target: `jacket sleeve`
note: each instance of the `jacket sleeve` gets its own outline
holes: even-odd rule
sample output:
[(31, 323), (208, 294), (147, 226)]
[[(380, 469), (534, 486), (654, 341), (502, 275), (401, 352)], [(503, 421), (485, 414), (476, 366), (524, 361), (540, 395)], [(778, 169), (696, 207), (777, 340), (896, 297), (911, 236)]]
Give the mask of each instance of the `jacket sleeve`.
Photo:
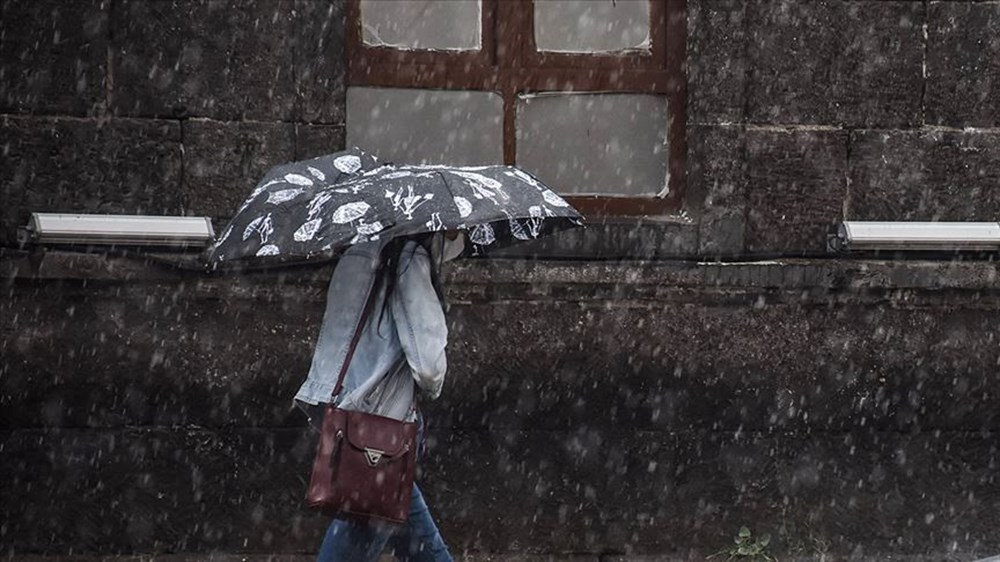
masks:
[(448, 335), (446, 321), (442, 307), (431, 281), (431, 261), (427, 252), (419, 243), (406, 244), (400, 261), (397, 282), (390, 299), (397, 332), (407, 361), (417, 384), (432, 400), (440, 395), (447, 368), (445, 349)]

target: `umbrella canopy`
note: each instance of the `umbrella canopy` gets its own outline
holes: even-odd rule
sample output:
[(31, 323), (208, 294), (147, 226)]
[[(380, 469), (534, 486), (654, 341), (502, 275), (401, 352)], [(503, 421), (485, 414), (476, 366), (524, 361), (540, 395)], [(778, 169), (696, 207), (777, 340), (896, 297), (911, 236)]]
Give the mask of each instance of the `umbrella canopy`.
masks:
[[(210, 252), (211, 263), (258, 257), (307, 258), (335, 253), (352, 244), (401, 236), (445, 230), (466, 230), (473, 253), (478, 254), (518, 241), (529, 240), (563, 229), (582, 225), (582, 217), (565, 200), (528, 173), (512, 166), (478, 166), (474, 167), (385, 165), (365, 170), (363, 156), (343, 174), (322, 181), (313, 173), (312, 178), (278, 167), (270, 173), (243, 205)], [(333, 166), (346, 155), (325, 157)], [(296, 170), (306, 163), (295, 163)]]

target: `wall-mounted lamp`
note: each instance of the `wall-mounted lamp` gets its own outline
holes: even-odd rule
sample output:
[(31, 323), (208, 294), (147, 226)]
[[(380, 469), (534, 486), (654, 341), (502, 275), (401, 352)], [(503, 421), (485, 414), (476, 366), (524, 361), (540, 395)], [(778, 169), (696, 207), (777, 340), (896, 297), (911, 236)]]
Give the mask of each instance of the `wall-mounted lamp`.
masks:
[(829, 250), (837, 252), (853, 252), (886, 250), (907, 251), (942, 251), (946, 252), (967, 251), (1000, 251), (1000, 222), (883, 222), (845, 221), (838, 226), (836, 234), (829, 236)]
[(119, 215), (40, 213), (32, 213), (29, 224), (24, 229), (25, 241), (41, 244), (80, 245), (109, 245), (175, 247), (198, 247), (205, 246), (214, 240), (214, 230), (208, 217)]

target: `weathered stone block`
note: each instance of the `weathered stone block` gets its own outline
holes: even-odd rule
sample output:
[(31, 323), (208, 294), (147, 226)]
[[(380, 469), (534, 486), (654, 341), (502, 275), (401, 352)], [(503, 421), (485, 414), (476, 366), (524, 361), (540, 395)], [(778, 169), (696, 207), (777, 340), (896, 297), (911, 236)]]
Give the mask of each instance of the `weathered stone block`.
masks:
[(190, 214), (209, 216), (217, 220), (217, 228), (234, 214), (267, 170), (273, 166), (295, 160), (295, 125), (290, 123), (226, 122), (203, 120), (188, 120), (183, 123), (185, 154), (183, 198), (185, 211)]
[(321, 125), (295, 124), (295, 160), (302, 160), (312, 158), (345, 149), (345, 127), (341, 125)]
[(299, 106), (296, 119), (310, 123), (344, 124), (345, 120), (346, 98), (345, 82), (347, 65), (344, 42), (344, 8), (346, 3), (341, 0), (295, 0), (295, 28), (292, 40), (295, 58), (294, 64)]
[(687, 198), (700, 208), (698, 251), (700, 255), (736, 254), (743, 252), (746, 205), (746, 164), (744, 158), (745, 132), (742, 127), (695, 126), (687, 128), (689, 145)]
[(108, 0), (84, 0), (69, 2), (42, 2), (35, 0), (4, 0), (0, 11), (0, 112), (59, 113), (82, 116), (100, 113), (104, 110), (108, 28)]
[(747, 249), (753, 252), (792, 252), (817, 253), (825, 251), (827, 234), (832, 224), (842, 218), (842, 208), (846, 192), (845, 170), (847, 163), (847, 133), (840, 131), (818, 131), (754, 129), (747, 131), (747, 186), (748, 198)]
[(841, 52), (832, 71), (834, 81), (832, 85), (836, 103), (834, 122), (849, 126), (876, 127), (907, 127), (920, 125), (921, 95), (923, 84), (923, 56), (924, 44), (922, 27), (925, 20), (924, 6), (920, 2), (875, 0), (859, 2), (843, 2), (840, 8), (846, 11), (843, 27), (838, 30)]
[(835, 106), (830, 94), (833, 79), (829, 74), (839, 53), (836, 28), (842, 13), (835, 2), (825, 0), (810, 3), (781, 0), (776, 1), (758, 1), (749, 4), (750, 38), (748, 53), (752, 70), (748, 79), (748, 120), (757, 123), (832, 123)]
[(71, 118), (44, 118), (5, 116), (0, 127), (0, 137), (5, 138), (5, 147), (0, 156), (0, 190), (4, 203), (0, 212), (1, 244), (15, 246), (15, 228), (26, 224), (32, 211), (144, 214), (179, 214), (181, 163), (180, 125), (167, 121), (115, 119), (106, 122)]
[(926, 121), (931, 124), (959, 127), (1000, 127), (1000, 5), (995, 2), (932, 2), (928, 6)]
[(1000, 216), (1000, 133), (946, 132), (892, 132), (864, 131), (853, 133), (851, 139), (850, 192), (847, 216), (854, 220), (885, 220), (996, 221)]
[(548, 236), (492, 251), (490, 257), (530, 258), (621, 259), (650, 259), (689, 256), (695, 252), (697, 247), (697, 225), (687, 217), (672, 217), (673, 220), (655, 220), (647, 221), (632, 219), (597, 218), (585, 228), (575, 228)]
[(747, 71), (746, 2), (742, 0), (693, 0), (688, 3), (688, 49), (687, 58), (688, 80), (688, 118), (691, 123), (739, 122), (744, 118)]
[(229, 1), (205, 0), (177, 3), (130, 0), (115, 3), (112, 10), (114, 85), (112, 105), (116, 114), (134, 116), (192, 116), (227, 119), (291, 120), (294, 116), (296, 94), (291, 39), (296, 33), (291, 0), (249, 0), (235, 9)]
[(783, 124), (840, 124), (852, 126), (898, 127), (918, 124), (922, 85), (922, 38), (923, 8), (920, 3), (903, 1), (805, 2), (795, 0), (769, 1), (751, 2), (749, 50), (752, 70), (749, 79), (748, 117), (751, 122)]

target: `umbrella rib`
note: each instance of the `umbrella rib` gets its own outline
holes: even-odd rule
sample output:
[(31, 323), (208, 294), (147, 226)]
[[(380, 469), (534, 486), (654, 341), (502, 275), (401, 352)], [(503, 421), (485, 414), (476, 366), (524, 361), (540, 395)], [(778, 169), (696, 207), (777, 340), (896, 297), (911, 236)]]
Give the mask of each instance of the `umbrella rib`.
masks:
[(446, 188), (450, 195), (450, 200), (454, 206), (454, 202), (456, 195), (451, 188), (449, 182), (446, 177), (444, 173), (440, 169), (435, 171), (441, 178)]

